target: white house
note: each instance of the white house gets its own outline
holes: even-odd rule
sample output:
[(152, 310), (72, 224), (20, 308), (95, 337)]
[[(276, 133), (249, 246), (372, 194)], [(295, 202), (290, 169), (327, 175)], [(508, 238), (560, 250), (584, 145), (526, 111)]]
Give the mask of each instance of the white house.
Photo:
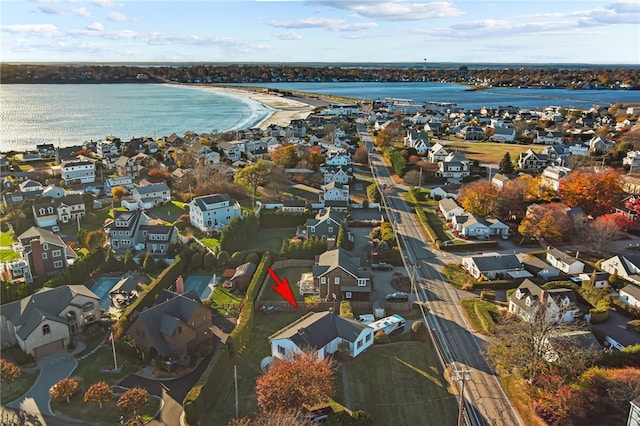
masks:
[(529, 322), (533, 321), (540, 315), (544, 314), (544, 322), (569, 322), (574, 321), (580, 312), (577, 306), (577, 300), (573, 290), (561, 288), (556, 289), (546, 290), (526, 278), (511, 296), (509, 302), (509, 312), (514, 313), (523, 320)]
[(322, 201), (343, 201), (348, 202), (349, 198), (349, 187), (335, 182), (332, 182), (328, 184), (323, 186), (323, 192), (320, 196)]
[(628, 304), (636, 308), (640, 309), (640, 287), (630, 284), (622, 288), (619, 292), (619, 299)]
[(51, 197), (55, 199), (64, 197), (65, 195), (65, 191), (63, 188), (56, 186), (52, 185), (48, 185), (50, 186), (45, 187), (42, 192), (42, 197)]
[(18, 186), (21, 192), (32, 192), (43, 191), (43, 186), (41, 183), (31, 179), (28, 179), (23, 182), (21, 182)]
[(170, 189), (166, 183), (162, 182), (163, 183), (152, 184), (143, 186), (135, 187), (132, 191), (134, 202), (137, 203), (138, 208), (149, 209), (159, 205), (171, 202)]
[(328, 184), (334, 182), (340, 184), (348, 184), (352, 177), (351, 172), (351, 168), (347, 166), (325, 166), (323, 171), (324, 177), (324, 184)]
[(552, 248), (547, 251), (546, 258), (547, 263), (559, 270), (567, 274), (579, 274), (584, 272), (584, 268), (585, 264), (576, 257), (571, 256), (566, 253), (554, 248)]
[(373, 345), (374, 329), (352, 319), (344, 318), (332, 312), (310, 312), (269, 337), (269, 342), (271, 346), (271, 354), (273, 358), (288, 359), (297, 353), (311, 350), (317, 355), (318, 359), (323, 359), (333, 353), (340, 351), (354, 358)]
[(534, 139), (534, 143), (539, 144), (545, 144), (549, 145), (556, 144), (561, 144), (563, 141), (562, 134), (561, 132), (557, 132), (545, 130), (536, 131), (536, 138)]
[(337, 153), (337, 154), (327, 157), (324, 164), (327, 166), (347, 166), (351, 164), (351, 160), (349, 156), (347, 154), (343, 153)]
[(452, 198), (456, 199), (458, 195), (457, 192), (460, 186), (451, 186), (445, 185), (444, 187), (440, 186), (432, 189), (429, 194), (431, 198), (435, 199)]
[(615, 274), (620, 277), (639, 285), (640, 285), (640, 255), (635, 255), (625, 256), (619, 255), (615, 255), (603, 261), (600, 266), (602, 270), (611, 274)]
[(447, 221), (451, 221), (455, 216), (464, 215), (464, 209), (460, 206), (457, 203), (454, 199), (450, 198), (442, 198), (439, 202), (439, 207), (440, 211), (446, 220)]
[(191, 201), (189, 214), (191, 224), (199, 229), (203, 232), (208, 233), (215, 231), (221, 231), (232, 219), (241, 215), (240, 205), (235, 199), (231, 199), (227, 194), (212, 194), (195, 198)]
[(222, 149), (223, 152), (226, 158), (233, 162), (240, 160), (243, 153), (245, 153), (245, 141), (232, 141), (228, 142), (224, 141), (218, 143), (218, 148)]
[(404, 139), (404, 145), (409, 148), (414, 148), (419, 153), (423, 154), (427, 152), (430, 147), (428, 134), (426, 132), (418, 131), (408, 131)]
[(433, 163), (437, 163), (443, 161), (448, 156), (449, 152), (440, 143), (436, 143), (436, 144), (432, 146), (428, 152), (429, 161)]
[(462, 267), (472, 276), (477, 279), (485, 278), (491, 280), (498, 278), (514, 278), (531, 277), (532, 275), (525, 270), (523, 265), (515, 254), (504, 254), (488, 253), (488, 254), (477, 256), (463, 257), (461, 260)]
[(118, 149), (116, 145), (113, 141), (107, 140), (99, 140), (96, 144), (96, 153), (98, 157), (103, 158), (114, 156), (118, 155)]
[(516, 133), (514, 128), (506, 127), (496, 127), (493, 135), (489, 139), (496, 142), (504, 142), (509, 143), (514, 142)]
[(76, 184), (91, 183), (95, 182), (95, 164), (90, 161), (68, 161), (61, 164), (61, 176), (66, 185)]
[(43, 288), (34, 294), (21, 300), (3, 305), (0, 315), (0, 334), (3, 347), (17, 344), (27, 354), (32, 355), (38, 359), (64, 349), (72, 341), (73, 337), (81, 332), (84, 327), (100, 319), (99, 297), (83, 285), (66, 285), (55, 288)]
[(493, 177), (492, 175), (491, 181), (492, 185), (499, 190), (502, 190), (506, 184), (509, 180), (509, 177), (500, 173), (496, 173)]
[(121, 186), (125, 188), (128, 192), (132, 191), (134, 187), (133, 180), (131, 176), (119, 176), (117, 177), (110, 177), (105, 180), (105, 184), (104, 189), (105, 194), (109, 196), (111, 195), (111, 190), (116, 187)]

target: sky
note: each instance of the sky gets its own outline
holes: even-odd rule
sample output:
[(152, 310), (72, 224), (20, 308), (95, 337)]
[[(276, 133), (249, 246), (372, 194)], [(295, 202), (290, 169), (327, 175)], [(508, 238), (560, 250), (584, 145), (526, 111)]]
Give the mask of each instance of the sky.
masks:
[(335, 63), (402, 62), (427, 64), (431, 62), (500, 63), (540, 63), (640, 64), (640, 0), (612, 1), (584, 0), (493, 1), (347, 0), (239, 0), (225, 1), (33, 0), (0, 0), (0, 61), (25, 63), (48, 62), (315, 62)]

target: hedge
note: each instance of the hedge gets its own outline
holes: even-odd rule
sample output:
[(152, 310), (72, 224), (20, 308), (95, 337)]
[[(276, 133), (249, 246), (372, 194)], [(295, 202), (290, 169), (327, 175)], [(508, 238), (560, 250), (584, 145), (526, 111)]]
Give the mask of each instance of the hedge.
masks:
[(54, 277), (45, 282), (44, 287), (48, 287), (53, 288), (69, 284), (84, 282), (86, 281), (87, 277), (101, 266), (102, 266), (105, 261), (105, 253), (103, 249), (98, 247), (85, 256), (79, 259), (72, 265), (62, 271)]
[(140, 311), (144, 308), (152, 306), (159, 293), (164, 289), (168, 288), (175, 283), (177, 277), (182, 274), (183, 270), (182, 259), (178, 255), (172, 264), (165, 268), (163, 272), (153, 281), (149, 285), (127, 308), (122, 314), (118, 320), (113, 326), (115, 338), (118, 339), (128, 327), (133, 319), (133, 313)]
[(315, 216), (312, 212), (299, 214), (276, 212), (272, 213), (263, 211), (260, 215), (259, 224), (260, 228), (288, 228), (305, 224), (307, 219), (312, 218)]
[(226, 342), (229, 352), (232, 356), (239, 354), (246, 344), (251, 334), (254, 318), (254, 303), (258, 295), (272, 261), (271, 254), (268, 250), (262, 257), (261, 261), (256, 270), (250, 283), (244, 300), (240, 312), (237, 325), (229, 335)]
[(219, 383), (220, 376), (221, 378), (229, 366), (229, 353), (224, 350), (218, 350), (212, 358), (209, 364), (196, 383), (187, 394), (183, 400), (184, 418), (187, 424), (196, 424), (203, 414), (208, 402), (207, 399), (211, 397)]

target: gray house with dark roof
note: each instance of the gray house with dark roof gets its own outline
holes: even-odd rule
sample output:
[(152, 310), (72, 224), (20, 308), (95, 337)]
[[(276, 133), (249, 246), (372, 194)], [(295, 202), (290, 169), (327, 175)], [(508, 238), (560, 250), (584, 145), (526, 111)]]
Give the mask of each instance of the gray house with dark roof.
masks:
[(314, 280), (314, 284), (319, 290), (319, 295), (321, 299), (330, 300), (368, 300), (372, 290), (371, 277), (369, 272), (361, 267), (361, 258), (352, 256), (348, 252), (341, 248), (335, 248), (321, 254), (312, 269)]
[(346, 223), (345, 216), (344, 214), (330, 207), (327, 208), (322, 210), (312, 219), (307, 219), (306, 224), (306, 232), (305, 236), (309, 238), (314, 237), (336, 238), (341, 224)]
[(83, 285), (66, 285), (55, 288), (43, 288), (34, 294), (17, 301), (3, 305), (0, 314), (0, 335), (3, 348), (17, 344), (27, 354), (31, 354), (37, 359), (64, 349), (72, 340), (74, 335), (80, 332), (84, 326), (93, 323), (100, 318), (99, 297)]
[(273, 358), (287, 359), (298, 353), (311, 350), (315, 352), (318, 358), (321, 359), (340, 350), (354, 358), (373, 345), (374, 329), (352, 319), (344, 318), (332, 312), (310, 312), (269, 337)]
[(16, 249), (21, 252), (22, 256), (27, 262), (29, 267), (27, 273), (23, 276), (27, 282), (31, 282), (34, 277), (41, 277), (60, 272), (69, 266), (77, 257), (76, 253), (57, 235), (48, 230), (33, 226), (19, 236)]
[(135, 344), (140, 347), (153, 358), (157, 356), (170, 357), (177, 361), (186, 359), (188, 353), (202, 344), (212, 345), (213, 333), (208, 329), (211, 325), (211, 312), (194, 293), (179, 294), (166, 291), (164, 298), (151, 307), (140, 312), (130, 327), (128, 333), (133, 339)]

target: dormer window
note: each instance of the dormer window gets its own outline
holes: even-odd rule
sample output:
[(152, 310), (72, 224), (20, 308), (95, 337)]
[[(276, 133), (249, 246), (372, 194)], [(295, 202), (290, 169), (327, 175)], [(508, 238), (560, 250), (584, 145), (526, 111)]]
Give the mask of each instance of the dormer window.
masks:
[(533, 302), (531, 297), (529, 296), (527, 296), (525, 302), (526, 306), (532, 306)]
[(525, 294), (521, 289), (517, 289), (516, 294), (515, 294), (517, 299), (522, 299), (525, 295)]

